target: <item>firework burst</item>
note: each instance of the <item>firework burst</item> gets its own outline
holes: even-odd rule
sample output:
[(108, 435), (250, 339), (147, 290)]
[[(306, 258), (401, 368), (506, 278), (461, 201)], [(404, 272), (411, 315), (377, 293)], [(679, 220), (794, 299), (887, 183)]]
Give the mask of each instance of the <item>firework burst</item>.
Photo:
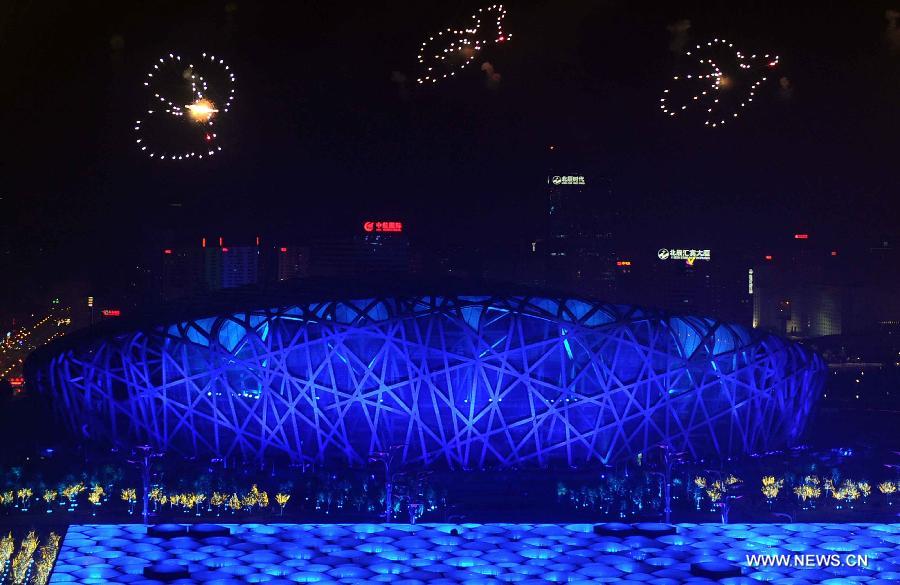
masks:
[(421, 44), (417, 57), (421, 71), (417, 78), (418, 84), (435, 83), (450, 78), (473, 62), (485, 46), (495, 43), (503, 43), (510, 39), (511, 35), (504, 32), (503, 27), (506, 11), (502, 4), (496, 4), (479, 10), (471, 15), (465, 27), (459, 28), (451, 27), (433, 34)]
[(223, 150), (219, 136), (222, 123), (232, 106), (235, 96), (235, 75), (223, 60), (205, 52), (197, 61), (189, 61), (174, 53), (170, 53), (157, 61), (142, 83), (149, 91), (147, 110), (142, 118), (134, 122), (135, 142), (140, 151), (150, 158), (160, 160), (186, 160), (207, 158)]
[(692, 117), (701, 120), (705, 126), (713, 128), (720, 127), (740, 116), (753, 102), (761, 85), (767, 81), (768, 72), (779, 65), (779, 57), (772, 55), (746, 55), (725, 39), (714, 39), (704, 44), (698, 44), (686, 51), (686, 68), (673, 76), (671, 85), (664, 90), (660, 102), (660, 109), (669, 117)]

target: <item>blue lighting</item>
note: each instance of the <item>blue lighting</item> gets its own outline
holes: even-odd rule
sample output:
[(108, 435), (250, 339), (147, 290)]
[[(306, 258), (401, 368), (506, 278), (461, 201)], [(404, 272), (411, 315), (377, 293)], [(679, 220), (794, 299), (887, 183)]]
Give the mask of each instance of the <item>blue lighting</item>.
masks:
[[(51, 583), (122, 583), (139, 581), (145, 566), (178, 565), (188, 569), (191, 583), (268, 582), (279, 576), (278, 582), (380, 582), (398, 578), (417, 583), (460, 583), (541, 582), (668, 583), (715, 582), (694, 577), (689, 569), (694, 562), (724, 570), (740, 567), (744, 576), (717, 580), (725, 584), (768, 582), (820, 584), (863, 582), (895, 582), (900, 574), (895, 572), (900, 524), (745, 524), (741, 525), (679, 524), (677, 535), (656, 538), (595, 535), (590, 524), (553, 525), (549, 524), (379, 525), (377, 531), (350, 525), (288, 524), (230, 524), (230, 538), (206, 539), (148, 537), (143, 525), (71, 525), (63, 542)], [(823, 555), (835, 552), (840, 555), (865, 555), (868, 566), (784, 567), (748, 567), (747, 554)], [(764, 548), (768, 542), (779, 542), (779, 548)], [(447, 534), (454, 527), (460, 536)]]
[(137, 441), (189, 456), (258, 458), (282, 454), (296, 461), (365, 465), (370, 452), (405, 443), (404, 463), (466, 468), (604, 464), (636, 456), (663, 442), (696, 458), (770, 451), (796, 442), (824, 382), (825, 366), (817, 354), (782, 338), (706, 318), (683, 316), (575, 299), (516, 296), (421, 296), (368, 298), (255, 308), (90, 339), (62, 348), (37, 367), (35, 385), (52, 397), (58, 410), (73, 430), (89, 429), (92, 437), (110, 442)]

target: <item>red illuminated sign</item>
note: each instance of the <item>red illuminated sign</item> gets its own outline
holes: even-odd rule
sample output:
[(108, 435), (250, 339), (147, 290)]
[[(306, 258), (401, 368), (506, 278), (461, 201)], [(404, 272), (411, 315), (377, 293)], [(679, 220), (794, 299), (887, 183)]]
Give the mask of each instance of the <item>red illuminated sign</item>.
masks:
[(164, 254), (167, 255), (171, 255), (172, 253), (172, 249), (164, 249)]
[(287, 252), (287, 247), (281, 247), (280, 250), (280, 252), (285, 253)]
[(617, 261), (616, 264), (616, 266), (623, 267), (627, 267), (632, 265), (631, 261)]
[(23, 377), (9, 377), (8, 380), (11, 386), (15, 388), (19, 388), (23, 386), (25, 381)]
[(773, 256), (771, 255), (767, 255), (764, 257), (766, 261), (771, 261), (773, 258)]
[(403, 224), (399, 221), (367, 221), (363, 223), (363, 228), (365, 232), (388, 233), (399, 233), (403, 231)]
[(835, 251), (831, 251), (831, 256), (835, 257), (836, 255), (837, 257), (838, 253), (835, 249)]
[(805, 240), (809, 238), (809, 235), (804, 233), (797, 233), (799, 234), (794, 234), (794, 239), (800, 239)]
[(121, 316), (121, 310), (117, 309), (103, 309), (101, 312), (102, 316), (107, 317), (117, 317)]
[(226, 247), (222, 247), (221, 250), (223, 253), (227, 253), (229, 250), (230, 249)]

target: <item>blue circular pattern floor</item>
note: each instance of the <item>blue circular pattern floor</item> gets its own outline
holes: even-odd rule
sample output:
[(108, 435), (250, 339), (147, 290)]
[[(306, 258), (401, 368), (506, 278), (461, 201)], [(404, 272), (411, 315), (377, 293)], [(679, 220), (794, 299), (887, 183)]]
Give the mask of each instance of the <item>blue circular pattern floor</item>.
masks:
[[(873, 585), (900, 582), (900, 524), (763, 524), (757, 525), (679, 524), (677, 534), (659, 537), (595, 535), (591, 524), (419, 524), (329, 524), (228, 524), (232, 535), (197, 539), (190, 537), (150, 538), (142, 525), (74, 525), (69, 527), (50, 583), (131, 583), (145, 585), (161, 583), (142, 576), (145, 565), (181, 564), (188, 568), (191, 577), (169, 583), (203, 583), (221, 585), (236, 583), (391, 583), (441, 585), (456, 583), (613, 583), (646, 582), (653, 585), (674, 585), (682, 583), (717, 583), (736, 585), (766, 582), (781, 585), (868, 583)], [(869, 567), (806, 568), (794, 566), (748, 567), (745, 556), (750, 555), (866, 555)], [(691, 563), (717, 560), (741, 566), (742, 576), (717, 580), (691, 575)]]

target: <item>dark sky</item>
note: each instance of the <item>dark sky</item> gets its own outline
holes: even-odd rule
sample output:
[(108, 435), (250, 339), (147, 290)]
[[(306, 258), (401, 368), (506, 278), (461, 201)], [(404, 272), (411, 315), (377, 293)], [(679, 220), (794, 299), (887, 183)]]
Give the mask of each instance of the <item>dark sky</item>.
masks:
[[(249, 0), (49, 3), (11, 0), (0, 6), (0, 141), (0, 275), (0, 303), (60, 281), (86, 279), (127, 266), (149, 250), (210, 234), (295, 240), (322, 233), (353, 234), (362, 218), (400, 218), (407, 222), (411, 238), (424, 246), (452, 244), (483, 248), (532, 236), (542, 226), (547, 147), (554, 143), (584, 174), (612, 179), (613, 199), (605, 203), (620, 212), (620, 233), (658, 242), (661, 233), (748, 246), (793, 230), (811, 231), (840, 242), (895, 235), (899, 218), (897, 168), (900, 161), (900, 32), (891, 30), (885, 11), (900, 10), (900, 0), (829, 2), (702, 1), (649, 3), (627, 1), (507, 3), (510, 43), (489, 49), (462, 75), (433, 89), (415, 87), (417, 46), (427, 34), (463, 21), (482, 4), (470, 2), (296, 2), (280, 4)], [(144, 159), (134, 147), (131, 124), (147, 104), (142, 81), (153, 61), (167, 52), (221, 54), (237, 72), (237, 97), (222, 157), (177, 165)], [(748, 52), (779, 53), (782, 64), (745, 117), (722, 131), (662, 116), (656, 104), (677, 63), (667, 25), (688, 18), (693, 42), (724, 35)], [(490, 60), (502, 79), (491, 87), (478, 67)], [(790, 79), (790, 95), (780, 90), (777, 75)], [(409, 79), (403, 87), (391, 79), (395, 70)]]

